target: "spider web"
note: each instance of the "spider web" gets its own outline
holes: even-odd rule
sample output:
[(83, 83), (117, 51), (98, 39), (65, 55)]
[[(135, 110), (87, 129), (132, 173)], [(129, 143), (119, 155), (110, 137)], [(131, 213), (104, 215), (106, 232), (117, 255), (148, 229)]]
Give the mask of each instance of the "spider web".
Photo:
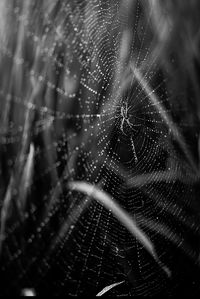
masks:
[[(195, 201), (197, 191), (188, 178), (192, 171), (187, 159), (178, 146), (170, 129), (166, 124), (151, 97), (156, 95), (166, 114), (171, 114), (171, 106), (167, 89), (165, 76), (155, 61), (150, 60), (153, 43), (151, 16), (152, 11), (146, 16), (144, 1), (111, 1), (95, 0), (81, 1), (77, 0), (65, 1), (26, 1), (16, 1), (10, 15), (16, 22), (14, 29), (17, 42), (22, 42), (22, 50), (14, 44), (5, 42), (1, 47), (2, 62), (0, 68), (13, 66), (1, 83), (1, 95), (3, 125), (1, 129), (1, 198), (5, 194), (17, 163), (17, 151), (26, 140), (28, 145), (23, 156), (24, 161), (28, 160), (31, 154), (30, 143), (34, 157), (33, 172), (22, 219), (17, 213), (16, 198), (21, 192), (18, 179), (13, 187), (11, 216), (7, 222), (5, 238), (3, 245), (1, 270), (6, 287), (5, 293), (20, 292), (25, 288), (30, 288), (41, 294), (70, 295), (96, 294), (109, 285), (123, 281), (123, 283), (109, 292), (112, 295), (154, 295), (163, 292), (172, 292), (181, 282), (183, 268), (180, 257), (186, 253), (195, 262), (197, 257), (194, 247), (186, 246), (185, 240), (191, 241), (188, 235), (199, 233), (199, 229), (188, 207)], [(155, 245), (160, 260), (171, 270), (173, 280), (169, 279), (142, 246), (113, 215), (102, 206), (90, 198), (68, 189), (68, 182), (75, 180), (96, 184), (111, 195), (137, 222), (144, 230)], [(149, 87), (150, 94), (134, 75), (135, 70), (140, 70), (146, 83)], [(187, 123), (179, 123), (183, 134)], [(129, 65), (128, 60), (133, 63), (133, 72)], [(27, 117), (29, 126), (25, 132)], [(179, 117), (174, 113), (173, 120)], [(13, 81), (8, 85), (8, 78)], [(9, 117), (5, 117), (8, 110)], [(26, 38), (27, 45), (23, 44)], [(20, 37), (22, 31), (24, 36)]]

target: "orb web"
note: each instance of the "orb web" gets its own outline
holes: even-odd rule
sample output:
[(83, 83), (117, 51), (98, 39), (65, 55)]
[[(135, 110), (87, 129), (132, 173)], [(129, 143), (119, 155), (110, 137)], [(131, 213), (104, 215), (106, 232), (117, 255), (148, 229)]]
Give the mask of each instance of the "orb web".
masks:
[[(188, 210), (196, 195), (196, 190), (188, 176), (192, 171), (186, 157), (177, 144), (170, 127), (163, 119), (162, 111), (176, 120), (181, 113), (180, 108), (173, 116), (167, 86), (167, 78), (157, 62), (150, 59), (153, 45), (151, 8), (146, 16), (145, 1), (105, 1), (101, 0), (73, 1), (60, 1), (14, 1), (14, 7), (9, 12), (9, 18), (13, 18), (14, 31), (16, 40), (4, 42), (1, 47), (1, 68), (9, 66), (1, 83), (0, 95), (3, 106), (1, 114), (2, 123), (1, 132), (1, 196), (9, 193), (5, 190), (11, 190), (11, 215), (7, 221), (2, 253), (4, 262), (1, 271), (7, 284), (9, 280), (11, 290), (34, 289), (38, 293), (68, 294), (73, 296), (91, 293), (96, 294), (109, 285), (123, 281), (123, 283), (109, 291), (111, 295), (155, 295), (162, 291), (170, 292), (169, 284), (173, 284), (141, 245), (114, 216), (96, 201), (68, 188), (68, 181), (84, 181), (95, 184), (111, 195), (140, 225), (155, 245), (160, 260), (170, 268), (174, 279), (179, 275), (176, 265), (176, 257), (183, 251), (195, 260), (196, 252), (184, 243), (190, 226), (198, 233), (199, 229), (193, 217)], [(30, 179), (20, 165), (32, 167), (32, 175)], [(29, 191), (25, 194), (21, 185), (29, 180)], [(141, 72), (145, 85), (137, 78), (136, 72)], [(156, 97), (163, 108), (160, 111), (152, 96)], [(187, 124), (178, 124), (183, 134)], [(23, 210), (22, 216), (17, 210)]]

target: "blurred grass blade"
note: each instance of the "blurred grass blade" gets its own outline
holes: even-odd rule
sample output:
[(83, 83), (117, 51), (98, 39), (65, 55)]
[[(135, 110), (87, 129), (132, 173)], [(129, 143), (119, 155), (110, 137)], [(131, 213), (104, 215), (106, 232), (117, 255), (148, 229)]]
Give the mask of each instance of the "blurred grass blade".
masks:
[(179, 175), (178, 171), (170, 170), (171, 171), (166, 170), (168, 171), (157, 171), (149, 173), (131, 177), (131, 178), (127, 180), (127, 185), (129, 188), (136, 187), (134, 188), (139, 188), (145, 186), (149, 184), (156, 183), (164, 182), (168, 183), (176, 181), (179, 181), (189, 185), (189, 184), (193, 183), (197, 183), (199, 179), (199, 176), (187, 173), (187, 177), (186, 178), (180, 173)]
[(21, 295), (25, 297), (32, 297), (36, 296), (35, 290), (31, 289), (24, 289), (23, 288), (22, 293)]
[(30, 147), (30, 149), (25, 166), (24, 167), (24, 168), (20, 185), (19, 199), (20, 203), (19, 211), (21, 212), (21, 216), (23, 217), (24, 210), (26, 202), (27, 195), (29, 188), (30, 188), (33, 175), (34, 161), (34, 159), (35, 149), (33, 144), (31, 144)]
[(112, 289), (124, 283), (124, 281), (121, 282), (112, 284), (112, 285), (106, 287), (100, 292), (95, 296), (99, 297), (110, 291)]
[(170, 116), (165, 110), (165, 109), (162, 104), (159, 100), (153, 89), (152, 89), (148, 83), (137, 68), (133, 65), (131, 67), (133, 74), (135, 78), (139, 83), (154, 106), (156, 108), (162, 119), (165, 123), (171, 132), (173, 136), (178, 142), (183, 151), (184, 152), (194, 171), (198, 174), (198, 169), (191, 154), (188, 149), (183, 137), (180, 131)]
[(168, 182), (176, 180), (179, 178), (176, 171), (158, 171), (157, 172), (153, 172), (149, 174), (144, 174), (132, 177), (129, 179), (128, 179), (127, 183), (128, 187), (133, 188), (131, 187), (136, 187), (136, 188), (145, 186), (146, 185), (159, 182)]
[(132, 218), (123, 208), (119, 206), (117, 202), (112, 199), (108, 194), (103, 191), (99, 190), (98, 188), (91, 184), (84, 182), (69, 182), (68, 187), (72, 190), (78, 191), (83, 193), (89, 196), (94, 198), (96, 200), (108, 210), (112, 212), (112, 213), (129, 231), (143, 246), (150, 254), (167, 275), (169, 278), (171, 275), (171, 273), (169, 269), (162, 264), (158, 257), (153, 244), (146, 234), (139, 228), (137, 224)]
[(187, 243), (186, 245), (186, 241), (183, 238), (179, 236), (170, 229), (170, 228), (163, 224), (158, 223), (143, 216), (144, 215), (137, 214), (136, 218), (138, 223), (140, 223), (140, 225), (149, 229), (163, 236), (164, 237), (176, 246), (176, 247), (181, 249), (192, 261), (197, 262), (197, 255)]
[(198, 151), (199, 165), (199, 171), (200, 169), (200, 136), (199, 134), (198, 141)]
[(10, 180), (10, 182), (8, 186), (4, 201), (3, 200), (3, 205), (1, 211), (1, 216), (0, 221), (1, 219), (0, 236), (0, 256), (2, 252), (2, 248), (3, 242), (5, 238), (5, 233), (6, 223), (9, 211), (12, 198), (13, 187), (14, 185), (14, 180), (13, 175)]

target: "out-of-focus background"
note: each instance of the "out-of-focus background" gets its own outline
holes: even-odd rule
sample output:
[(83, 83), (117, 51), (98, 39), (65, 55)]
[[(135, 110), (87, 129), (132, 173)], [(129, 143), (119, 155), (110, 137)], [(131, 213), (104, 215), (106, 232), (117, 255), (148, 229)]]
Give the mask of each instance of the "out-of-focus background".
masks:
[(102, 291), (110, 295), (154, 296), (199, 295), (200, 209), (199, 197), (200, 161), (200, 19), (200, 1), (194, 0), (0, 0), (0, 250), (1, 295), (21, 294), (86, 295), (91, 294), (95, 295)]

